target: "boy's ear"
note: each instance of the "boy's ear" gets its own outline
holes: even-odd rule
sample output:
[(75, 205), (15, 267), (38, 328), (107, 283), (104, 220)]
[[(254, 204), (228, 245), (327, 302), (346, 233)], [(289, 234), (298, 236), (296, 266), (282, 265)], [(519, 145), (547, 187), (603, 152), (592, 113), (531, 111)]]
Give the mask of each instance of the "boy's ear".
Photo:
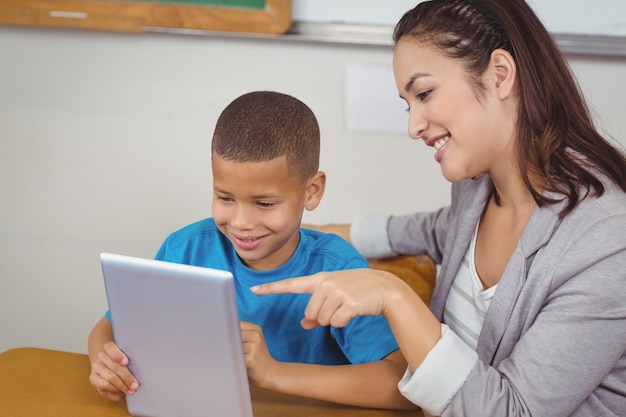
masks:
[(492, 68), (495, 79), (494, 81), (496, 92), (499, 98), (502, 99), (509, 97), (514, 91), (516, 76), (516, 64), (514, 59), (510, 53), (503, 49), (497, 49), (492, 52), (490, 62), (490, 67)]
[(311, 211), (315, 209), (319, 204), (325, 191), (326, 175), (323, 171), (318, 171), (307, 180), (305, 191), (305, 203), (304, 205), (306, 210)]

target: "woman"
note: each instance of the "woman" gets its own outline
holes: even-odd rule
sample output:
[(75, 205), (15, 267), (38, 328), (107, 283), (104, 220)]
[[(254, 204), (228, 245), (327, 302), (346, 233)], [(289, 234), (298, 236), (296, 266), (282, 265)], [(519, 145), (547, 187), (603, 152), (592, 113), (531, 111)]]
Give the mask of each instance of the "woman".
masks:
[(409, 107), (409, 135), (430, 145), (446, 179), (452, 182), (452, 204), (435, 212), (401, 216), (358, 218), (353, 224), (324, 227), (348, 238), (367, 256), (427, 253), (441, 266), (430, 309), (400, 279), (382, 271), (359, 270), (324, 273), (267, 284), (253, 289), (258, 295), (288, 292), (312, 292), (302, 325), (306, 328), (331, 324), (339, 327), (358, 315), (385, 315), (410, 366), (399, 386), (402, 394), (431, 414), (447, 416), (626, 416), (626, 157), (596, 131), (581, 93), (559, 49), (530, 7), (522, 0), (434, 0), (421, 3), (405, 14), (395, 28), (393, 65), (398, 91)]

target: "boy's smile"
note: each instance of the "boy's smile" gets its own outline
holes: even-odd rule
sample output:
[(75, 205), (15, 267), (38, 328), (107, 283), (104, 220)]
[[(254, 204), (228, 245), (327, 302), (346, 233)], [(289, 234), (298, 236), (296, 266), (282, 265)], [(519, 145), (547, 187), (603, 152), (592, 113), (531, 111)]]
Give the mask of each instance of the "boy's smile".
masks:
[(234, 241), (235, 246), (242, 248), (244, 250), (253, 250), (259, 246), (268, 235), (256, 237), (244, 236), (239, 236), (232, 233), (232, 237)]
[(230, 240), (239, 256), (246, 265), (255, 270), (269, 270), (277, 268), (289, 260), (299, 243), (299, 228), (306, 200), (306, 183), (289, 173), (286, 156), (280, 157), (270, 161), (258, 162), (234, 162), (213, 154), (212, 159), (213, 181), (214, 188), (212, 209), (215, 222), (220, 231)]

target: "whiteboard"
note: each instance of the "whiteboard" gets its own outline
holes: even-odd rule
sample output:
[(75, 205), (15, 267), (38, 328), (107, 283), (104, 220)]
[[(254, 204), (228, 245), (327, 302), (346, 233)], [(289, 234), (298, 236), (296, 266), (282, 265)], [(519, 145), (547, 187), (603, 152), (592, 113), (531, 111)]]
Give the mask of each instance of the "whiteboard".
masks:
[[(591, 3), (579, 0), (526, 0), (542, 20), (550, 32), (557, 34), (592, 35), (605, 36), (626, 36), (626, 0), (595, 0)], [(294, 21), (322, 23), (341, 23), (386, 26), (394, 26), (404, 13), (415, 6), (420, 0), (292, 0), (292, 16)]]

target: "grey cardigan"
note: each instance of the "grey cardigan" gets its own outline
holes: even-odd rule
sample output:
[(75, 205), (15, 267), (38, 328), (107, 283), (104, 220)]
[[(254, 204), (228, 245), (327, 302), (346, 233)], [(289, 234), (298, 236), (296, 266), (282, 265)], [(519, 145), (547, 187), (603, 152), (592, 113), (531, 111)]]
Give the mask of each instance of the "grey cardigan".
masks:
[[(443, 411), (442, 416), (583, 416), (587, 417), (626, 416), (626, 194), (612, 183), (605, 181), (606, 192), (600, 198), (588, 197), (562, 220), (557, 215), (563, 204), (535, 209), (504, 272), (484, 321), (477, 348), (479, 360), (464, 383)], [(483, 176), (452, 185), (452, 205), (435, 212), (391, 217), (387, 225), (387, 235), (390, 247), (397, 254), (428, 253), (441, 267), (431, 305), (432, 311), (441, 321), (447, 296), (466, 251), (491, 189), (489, 176)]]

